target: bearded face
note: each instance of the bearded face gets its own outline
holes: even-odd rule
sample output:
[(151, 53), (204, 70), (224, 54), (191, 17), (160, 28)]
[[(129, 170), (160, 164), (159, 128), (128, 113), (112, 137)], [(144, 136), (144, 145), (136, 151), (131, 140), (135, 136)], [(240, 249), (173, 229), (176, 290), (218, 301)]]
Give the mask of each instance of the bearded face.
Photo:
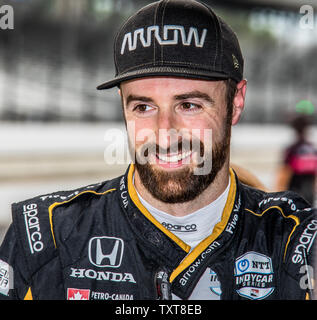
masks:
[[(181, 203), (193, 200), (198, 196), (212, 183), (228, 157), (230, 146), (231, 125), (228, 120), (223, 135), (223, 139), (213, 143), (211, 149), (209, 141), (206, 143), (194, 138), (190, 140), (182, 140), (166, 149), (162, 149), (158, 144), (152, 143), (143, 145), (138, 152), (134, 151), (135, 166), (142, 183), (155, 199), (168, 203)], [(175, 170), (166, 170), (162, 169), (156, 165), (157, 162), (163, 164), (171, 165), (169, 166), (184, 164), (179, 168), (175, 168)], [(204, 136), (210, 136), (205, 134)]]
[(232, 118), (232, 110), (227, 110), (226, 87), (223, 81), (216, 81), (194, 80), (182, 78), (160, 77), (153, 77), (128, 81), (121, 85), (121, 95), (124, 108), (124, 115), (127, 126), (130, 153), (135, 163), (137, 183), (141, 183), (142, 187), (156, 199), (165, 203), (182, 203), (190, 201), (198, 197), (206, 188), (212, 184), (223, 167), (229, 160), (229, 154)]

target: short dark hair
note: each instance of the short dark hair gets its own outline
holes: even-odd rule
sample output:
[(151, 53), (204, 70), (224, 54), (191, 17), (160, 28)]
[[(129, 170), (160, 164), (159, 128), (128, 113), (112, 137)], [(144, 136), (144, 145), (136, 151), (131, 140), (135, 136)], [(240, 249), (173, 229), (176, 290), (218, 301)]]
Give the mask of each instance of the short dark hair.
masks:
[(226, 89), (226, 94), (227, 112), (227, 122), (231, 124), (233, 111), (233, 102), (237, 89), (237, 82), (234, 80), (230, 78), (226, 80), (225, 79)]

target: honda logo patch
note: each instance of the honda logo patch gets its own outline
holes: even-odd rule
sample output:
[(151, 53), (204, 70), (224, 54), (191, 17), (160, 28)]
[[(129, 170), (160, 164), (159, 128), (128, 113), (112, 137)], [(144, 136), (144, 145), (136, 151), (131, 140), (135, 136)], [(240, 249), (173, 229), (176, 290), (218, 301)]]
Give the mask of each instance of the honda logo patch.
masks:
[(92, 264), (98, 267), (109, 267), (116, 268), (120, 267), (122, 259), (124, 248), (124, 243), (122, 239), (113, 237), (101, 236), (99, 237), (94, 237), (90, 239), (88, 249), (89, 259)]

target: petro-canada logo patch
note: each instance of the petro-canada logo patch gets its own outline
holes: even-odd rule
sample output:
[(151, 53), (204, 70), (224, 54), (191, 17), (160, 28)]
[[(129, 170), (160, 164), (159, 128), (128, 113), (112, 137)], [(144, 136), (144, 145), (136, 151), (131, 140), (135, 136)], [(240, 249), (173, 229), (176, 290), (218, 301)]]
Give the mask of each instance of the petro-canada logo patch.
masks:
[(90, 290), (88, 289), (82, 289), (72, 288), (68, 288), (67, 293), (67, 300), (89, 300), (90, 292)]
[(255, 300), (264, 299), (270, 295), (274, 290), (274, 274), (273, 269), (272, 262), (271, 258), (265, 255), (256, 252), (250, 251), (237, 258), (235, 262), (234, 274), (235, 278), (235, 285), (237, 293), (241, 296), (250, 299)]

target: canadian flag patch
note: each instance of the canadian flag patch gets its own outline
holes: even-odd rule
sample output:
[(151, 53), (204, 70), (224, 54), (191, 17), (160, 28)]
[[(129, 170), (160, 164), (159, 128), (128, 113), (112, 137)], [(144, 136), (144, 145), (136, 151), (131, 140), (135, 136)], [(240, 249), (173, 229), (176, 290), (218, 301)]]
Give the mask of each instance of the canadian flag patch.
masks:
[(90, 292), (90, 290), (88, 289), (84, 289), (68, 288), (67, 293), (67, 300), (89, 300)]

